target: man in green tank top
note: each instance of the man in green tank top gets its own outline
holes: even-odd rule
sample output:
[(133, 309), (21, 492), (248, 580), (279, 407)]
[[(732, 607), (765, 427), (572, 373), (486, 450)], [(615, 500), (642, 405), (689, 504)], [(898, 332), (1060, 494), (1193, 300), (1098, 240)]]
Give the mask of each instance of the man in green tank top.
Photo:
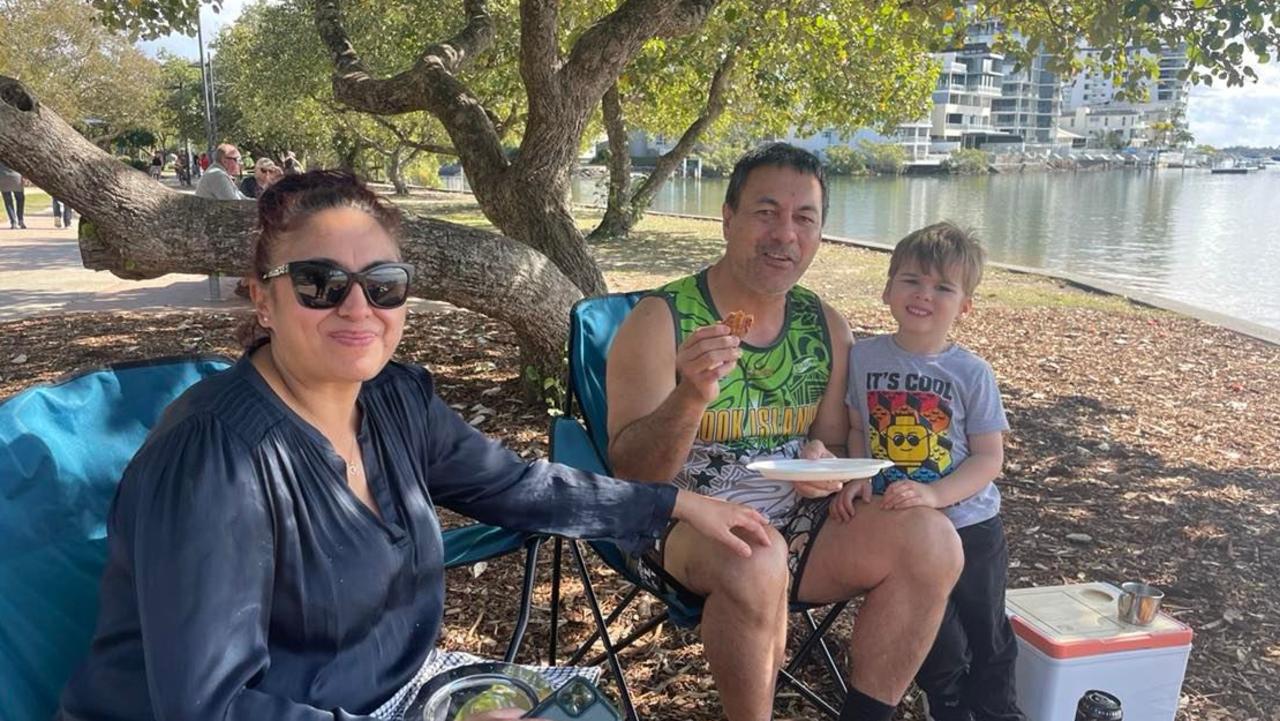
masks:
[[(851, 331), (841, 315), (797, 283), (818, 251), (827, 208), (826, 184), (818, 159), (805, 151), (778, 142), (747, 153), (735, 166), (722, 210), (725, 253), (701, 273), (671, 282), (638, 303), (617, 334), (607, 363), (609, 454), (614, 473), (622, 478), (668, 483), (751, 506), (766, 516), (773, 528), (769, 546), (754, 544), (749, 556), (736, 555), (681, 522), (671, 526), (657, 550), (631, 561), (652, 582), (706, 598), (700, 631), (728, 721), (771, 720), (775, 677), (784, 659), (788, 602), (831, 603), (866, 594), (851, 640), (851, 691), (841, 711), (841, 721), (888, 721), (930, 647), (962, 562), (959, 542), (947, 517), (933, 509), (881, 512), (878, 498), (860, 504), (850, 522), (826, 524), (827, 504), (840, 482), (785, 483), (765, 480), (745, 466), (759, 458), (816, 458), (845, 453), (848, 428), (843, 400)], [(723, 321), (734, 310), (750, 314), (755, 321), (743, 338), (733, 335)]]

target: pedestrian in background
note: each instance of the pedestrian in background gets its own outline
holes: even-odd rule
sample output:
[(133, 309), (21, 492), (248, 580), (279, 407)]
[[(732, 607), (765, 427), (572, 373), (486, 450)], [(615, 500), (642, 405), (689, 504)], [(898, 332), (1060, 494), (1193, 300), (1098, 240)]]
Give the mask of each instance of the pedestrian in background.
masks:
[(218, 146), (214, 152), (214, 161), (200, 179), (195, 192), (196, 197), (225, 200), (242, 200), (246, 199), (237, 186), (235, 178), (241, 173), (241, 153), (233, 144), (225, 143)]
[(10, 229), (26, 229), (24, 218), (25, 202), (25, 196), (22, 176), (17, 172), (0, 163), (0, 193), (3, 197), (3, 202), (10, 224)]
[(244, 177), (240, 185), (240, 192), (248, 198), (257, 198), (265, 188), (263, 181), (264, 177), (273, 172), (281, 173), (281, 169), (268, 157), (257, 158), (253, 166), (253, 173)]
[(55, 197), (52, 200), (52, 210), (55, 220), (55, 228), (71, 227), (72, 210), (69, 205)]

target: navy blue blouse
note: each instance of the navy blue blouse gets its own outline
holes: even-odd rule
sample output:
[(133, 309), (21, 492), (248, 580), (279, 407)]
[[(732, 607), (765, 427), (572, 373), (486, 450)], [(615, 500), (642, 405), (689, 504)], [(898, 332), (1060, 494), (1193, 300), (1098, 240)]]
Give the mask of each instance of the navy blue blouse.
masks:
[(651, 541), (668, 522), (677, 493), (673, 486), (632, 484), (543, 462), (527, 463), (468, 425), (434, 393), (431, 376), (420, 367), (391, 363), (361, 389), (359, 441), (369, 485), (382, 517), (373, 513), (348, 489), (344, 463), (324, 437), (276, 396), (246, 357), (228, 371), (199, 383), (173, 403), (126, 470), (108, 520), (109, 555), (101, 587), (101, 608), (91, 652), (62, 695), (62, 717), (87, 720), (212, 719), (350, 719), (372, 712), (412, 677), (436, 642), (443, 617), (444, 577), (441, 530), (435, 509), (438, 504), (489, 524), (587, 538), (611, 538), (634, 548)]

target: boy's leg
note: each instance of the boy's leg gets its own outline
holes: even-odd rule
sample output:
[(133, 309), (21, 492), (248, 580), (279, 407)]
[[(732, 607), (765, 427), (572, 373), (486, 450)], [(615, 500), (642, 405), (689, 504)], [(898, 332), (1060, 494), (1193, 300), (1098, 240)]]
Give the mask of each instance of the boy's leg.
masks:
[(0, 194), (2, 196), (5, 209), (11, 228), (17, 228), (17, 222), (14, 211), (14, 201), (12, 192), (8, 191), (5, 191)]
[(25, 205), (25, 191), (19, 190), (14, 193), (16, 209), (17, 221), (20, 228), (26, 228), (24, 215)]
[(1001, 520), (998, 516), (990, 520), (959, 530), (966, 557), (965, 573), (952, 595), (969, 646), (970, 666), (964, 685), (964, 698), (976, 721), (1025, 721), (1026, 717), (1017, 705), (1014, 679), (1017, 645), (1013, 631), (1005, 613), (1005, 594), (1007, 582), (1008, 550)]
[[(927, 696), (929, 717), (933, 721), (971, 721), (972, 717), (964, 702), (963, 693), (969, 662), (968, 644), (954, 601), (949, 601), (935, 642), (916, 676), (916, 683)], [(963, 583), (969, 565), (966, 558), (965, 570), (958, 583)]]

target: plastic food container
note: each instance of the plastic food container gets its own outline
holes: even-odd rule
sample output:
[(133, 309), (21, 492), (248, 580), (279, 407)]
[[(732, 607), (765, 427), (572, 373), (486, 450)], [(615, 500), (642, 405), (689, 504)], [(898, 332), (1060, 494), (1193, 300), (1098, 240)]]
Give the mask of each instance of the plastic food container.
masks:
[(1016, 688), (1019, 704), (1030, 721), (1073, 721), (1077, 699), (1088, 689), (1104, 690), (1120, 698), (1126, 721), (1174, 721), (1193, 634), (1190, 628), (1165, 614), (1159, 614), (1149, 626), (1128, 625), (1119, 620), (1117, 606), (1120, 590), (1104, 582), (1072, 585), (1008, 590), (1005, 606), (1017, 638)]

